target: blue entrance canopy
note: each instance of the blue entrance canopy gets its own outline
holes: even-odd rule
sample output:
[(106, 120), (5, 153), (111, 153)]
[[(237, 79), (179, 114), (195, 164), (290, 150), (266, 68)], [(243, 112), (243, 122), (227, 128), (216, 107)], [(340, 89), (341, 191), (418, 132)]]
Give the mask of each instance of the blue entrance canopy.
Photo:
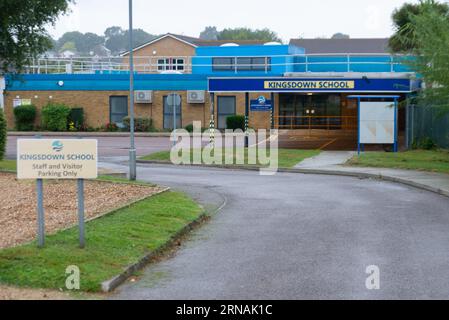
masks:
[(282, 77), (276, 78), (270, 77), (240, 78), (231, 78), (208, 78), (208, 88), (209, 92), (321, 92), (325, 93), (327, 92), (368, 93), (408, 93), (413, 91), (413, 84), (411, 79), (405, 78), (395, 79), (397, 78), (379, 78), (375, 79), (369, 78), (295, 78)]

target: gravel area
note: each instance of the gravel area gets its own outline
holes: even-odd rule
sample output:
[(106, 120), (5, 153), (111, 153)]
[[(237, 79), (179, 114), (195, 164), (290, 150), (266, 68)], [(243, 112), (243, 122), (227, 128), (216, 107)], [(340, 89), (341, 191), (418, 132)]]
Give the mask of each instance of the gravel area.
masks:
[[(0, 173), (0, 248), (10, 247), (34, 240), (37, 232), (36, 189), (34, 181), (17, 181), (15, 174)], [(85, 181), (85, 219), (91, 219), (102, 215), (118, 207), (162, 191), (161, 187), (155, 187), (94, 181)], [(62, 229), (77, 225), (77, 206), (76, 181), (45, 181), (44, 186), (44, 198), (46, 234), (50, 234)]]
[(28, 289), (16, 288), (12, 287), (0, 286), (0, 300), (73, 300), (68, 293), (65, 293), (56, 291), (39, 289)]

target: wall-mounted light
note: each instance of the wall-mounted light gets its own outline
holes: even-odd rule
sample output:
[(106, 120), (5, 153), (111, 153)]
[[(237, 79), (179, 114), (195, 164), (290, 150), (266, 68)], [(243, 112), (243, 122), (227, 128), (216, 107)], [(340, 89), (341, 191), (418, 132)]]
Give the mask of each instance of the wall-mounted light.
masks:
[(20, 99), (20, 96), (16, 96), (16, 99)]
[(53, 99), (53, 96), (49, 96), (49, 99)]
[(64, 86), (64, 81), (58, 81), (58, 86), (60, 86), (60, 87)]
[(38, 99), (38, 96), (36, 95), (35, 94), (34, 99)]
[(155, 49), (153, 52), (153, 55), (156, 55), (157, 53), (157, 51)]

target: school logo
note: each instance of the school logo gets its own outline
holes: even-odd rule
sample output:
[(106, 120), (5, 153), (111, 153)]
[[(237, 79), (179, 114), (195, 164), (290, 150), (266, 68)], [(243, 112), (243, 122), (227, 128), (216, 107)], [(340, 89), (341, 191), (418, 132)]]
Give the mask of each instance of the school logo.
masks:
[(61, 152), (63, 150), (64, 146), (62, 143), (63, 142), (58, 141), (54, 141), (52, 144), (52, 146), (53, 150), (57, 152)]
[(258, 103), (261, 105), (265, 105), (266, 103), (266, 98), (264, 96), (260, 96), (258, 99)]

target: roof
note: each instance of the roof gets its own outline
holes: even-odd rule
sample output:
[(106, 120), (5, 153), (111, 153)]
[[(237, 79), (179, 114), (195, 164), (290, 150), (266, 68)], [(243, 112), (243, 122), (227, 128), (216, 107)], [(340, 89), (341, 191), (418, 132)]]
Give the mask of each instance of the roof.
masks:
[[(179, 41), (183, 42), (196, 48), (197, 47), (220, 46), (220, 45), (232, 42), (241, 45), (260, 45), (265, 43), (267, 41), (253, 40), (206, 40), (194, 37), (169, 33), (167, 33), (139, 46), (133, 49), (136, 51), (154, 43), (168, 37), (170, 37)], [(130, 52), (128, 51), (121, 54), (122, 56), (126, 55)]]
[(388, 44), (389, 38), (360, 38), (358, 39), (292, 39), (289, 44), (302, 47), (306, 50), (306, 54), (342, 53), (360, 53), (389, 54)]

